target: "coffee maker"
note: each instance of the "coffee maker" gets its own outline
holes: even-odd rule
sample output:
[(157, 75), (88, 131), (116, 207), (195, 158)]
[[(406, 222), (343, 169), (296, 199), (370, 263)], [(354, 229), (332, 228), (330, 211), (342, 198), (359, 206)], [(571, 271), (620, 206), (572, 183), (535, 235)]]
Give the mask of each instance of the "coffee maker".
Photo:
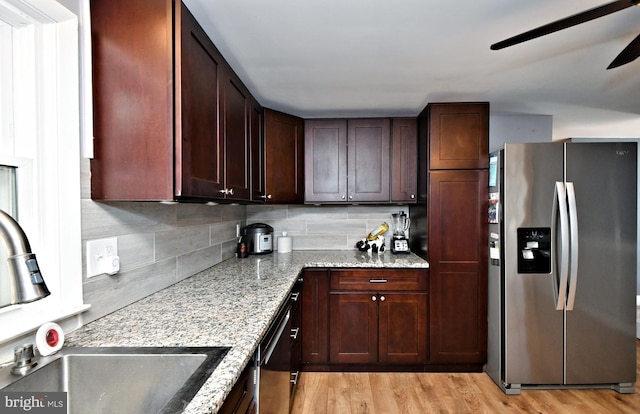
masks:
[(406, 254), (410, 253), (408, 240), (407, 236), (407, 232), (410, 226), (410, 220), (406, 213), (402, 211), (392, 214), (391, 226), (393, 233), (391, 244), (391, 249), (394, 254)]

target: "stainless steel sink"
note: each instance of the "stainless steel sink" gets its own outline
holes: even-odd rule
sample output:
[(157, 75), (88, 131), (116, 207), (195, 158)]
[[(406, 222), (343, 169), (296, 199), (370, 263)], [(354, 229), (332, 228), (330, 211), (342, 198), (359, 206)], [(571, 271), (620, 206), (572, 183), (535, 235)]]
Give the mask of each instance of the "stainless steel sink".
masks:
[(121, 347), (77, 348), (64, 348), (55, 355), (41, 358), (33, 371), (23, 377), (12, 375), (8, 366), (0, 370), (0, 392), (67, 392), (69, 414), (99, 413), (178, 413), (182, 411), (214, 370), (229, 349), (224, 347), (131, 347)]

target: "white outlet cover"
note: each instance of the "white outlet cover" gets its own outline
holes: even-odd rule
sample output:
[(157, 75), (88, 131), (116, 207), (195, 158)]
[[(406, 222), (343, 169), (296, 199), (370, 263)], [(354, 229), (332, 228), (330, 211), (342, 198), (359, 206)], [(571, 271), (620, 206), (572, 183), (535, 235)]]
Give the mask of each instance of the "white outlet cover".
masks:
[(116, 236), (111, 238), (109, 238), (87, 241), (86, 250), (87, 276), (88, 278), (102, 274), (109, 274), (113, 275), (119, 271), (119, 262), (117, 240)]

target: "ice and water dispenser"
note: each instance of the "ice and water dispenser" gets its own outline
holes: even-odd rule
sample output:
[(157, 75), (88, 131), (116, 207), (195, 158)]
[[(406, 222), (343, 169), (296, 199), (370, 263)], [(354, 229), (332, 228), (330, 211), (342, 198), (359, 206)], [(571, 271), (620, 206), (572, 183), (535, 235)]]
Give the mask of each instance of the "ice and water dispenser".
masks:
[(518, 273), (526, 274), (537, 273), (551, 273), (551, 228), (517, 228), (518, 258)]

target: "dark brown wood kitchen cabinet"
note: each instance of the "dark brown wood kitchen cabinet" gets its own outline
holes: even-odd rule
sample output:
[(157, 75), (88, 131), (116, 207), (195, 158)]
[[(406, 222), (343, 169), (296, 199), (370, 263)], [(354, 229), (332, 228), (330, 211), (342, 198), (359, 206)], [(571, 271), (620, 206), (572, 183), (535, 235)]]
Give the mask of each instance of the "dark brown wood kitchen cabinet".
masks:
[(471, 370), (480, 370), (486, 361), (487, 333), (487, 212), (488, 204), (487, 191), (488, 175), (487, 170), (443, 170), (429, 172), (429, 197), (428, 220), (430, 276), (430, 363), (441, 364), (469, 364)]
[(391, 202), (414, 203), (417, 201), (417, 183), (418, 179), (417, 166), (417, 122), (416, 118), (394, 118), (392, 121), (392, 133), (391, 138), (392, 142), (391, 161)]
[(371, 118), (371, 119), (316, 119), (305, 121), (305, 203), (340, 203), (347, 202), (372, 203), (389, 202), (390, 198), (389, 157), (390, 149), (390, 119)]
[(265, 190), (265, 154), (264, 131), (264, 110), (254, 98), (251, 102), (250, 115), (250, 125), (249, 129), (250, 139), (250, 151), (251, 191), (251, 201), (260, 201), (264, 200)]
[(192, 15), (182, 3), (169, 0), (92, 0), (91, 7), (94, 114), (94, 157), (91, 161), (91, 190), (93, 199), (150, 201), (165, 200), (206, 200), (224, 198), (232, 188), (236, 198), (249, 199), (249, 149), (247, 131), (249, 127), (250, 95)]
[(257, 406), (255, 400), (256, 384), (253, 382), (256, 375), (256, 367), (254, 363), (250, 362), (243, 372), (231, 391), (226, 398), (218, 413), (223, 414), (255, 414)]
[(328, 269), (304, 269), (303, 276), (302, 299), (301, 303), (302, 319), (302, 354), (301, 361), (304, 366), (322, 365), (328, 363), (328, 352), (329, 284)]
[(225, 148), (224, 155), (224, 185), (221, 191), (225, 198), (237, 200), (250, 200), (251, 188), (251, 156), (250, 152), (251, 148), (249, 127), (253, 109), (252, 104), (252, 98), (248, 90), (227, 65), (224, 70), (221, 82), (221, 118), (222, 122), (221, 129)]
[(264, 170), (266, 184), (262, 197), (266, 203), (281, 204), (295, 204), (304, 202), (304, 119), (269, 109), (264, 109), (264, 129), (265, 163)]
[(330, 314), (329, 333), (330, 343), (329, 360), (331, 364), (348, 365), (418, 365), (427, 363), (427, 274), (425, 270), (384, 269), (363, 269), (353, 270), (330, 270)]
[(453, 370), (480, 371), (486, 361), (487, 341), (488, 191), (488, 103), (437, 103), (428, 105), (419, 117), (419, 144), (418, 159), (420, 197), (419, 204), (410, 207), (412, 250), (429, 261), (430, 300), (429, 321), (429, 364)]
[(487, 168), (488, 164), (489, 103), (480, 102), (478, 103), (429, 103), (421, 116), (425, 116), (428, 120), (427, 138), (429, 146), (429, 169), (480, 169)]

